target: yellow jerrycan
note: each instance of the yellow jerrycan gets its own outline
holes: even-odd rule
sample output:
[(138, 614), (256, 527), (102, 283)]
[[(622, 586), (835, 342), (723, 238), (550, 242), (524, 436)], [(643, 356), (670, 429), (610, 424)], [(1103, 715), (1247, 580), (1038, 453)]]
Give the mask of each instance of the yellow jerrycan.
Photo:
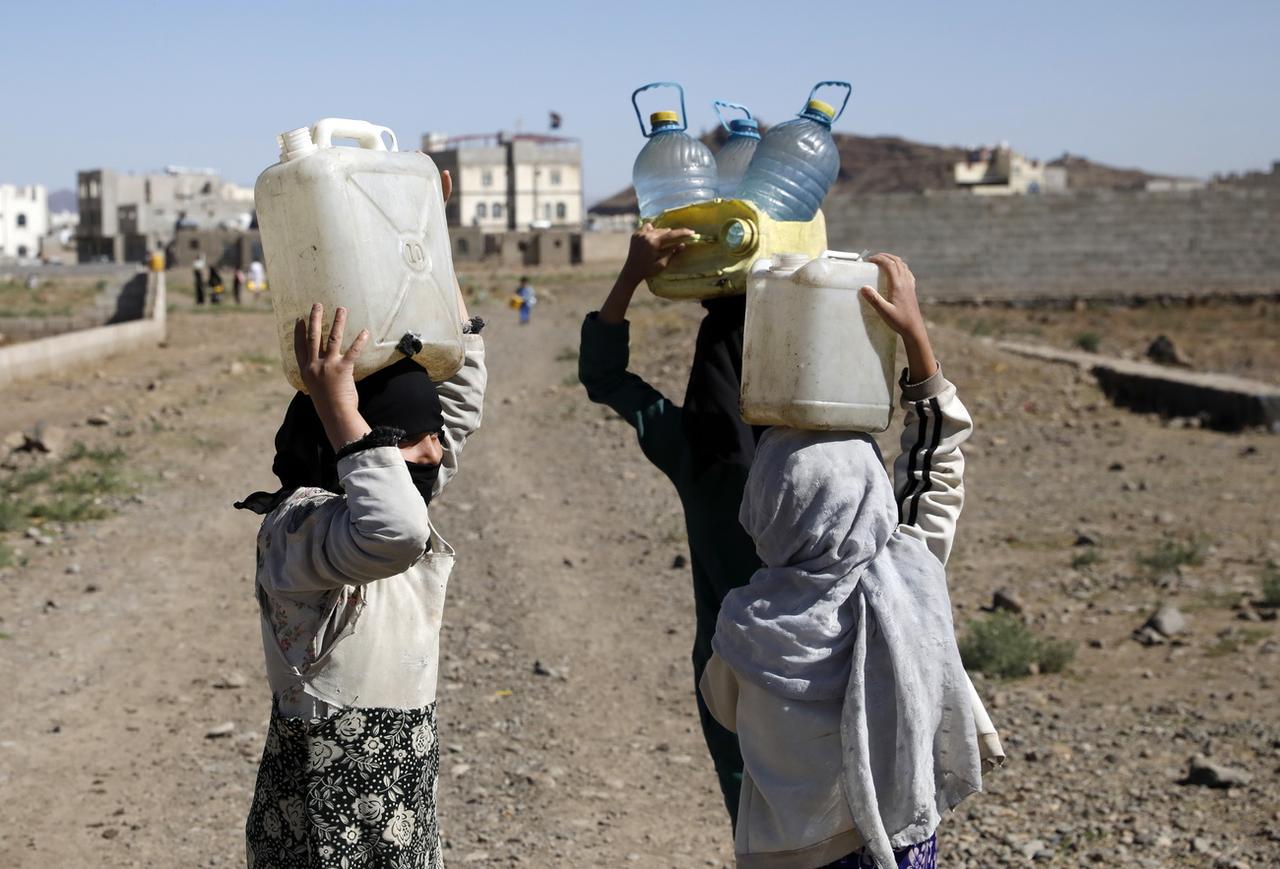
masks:
[(820, 209), (810, 221), (780, 221), (772, 219), (750, 201), (717, 199), (668, 210), (652, 221), (656, 228), (692, 228), (696, 234), (681, 252), (675, 255), (666, 269), (648, 281), (649, 288), (657, 296), (672, 300), (700, 300), (746, 293), (748, 275), (754, 263), (782, 252), (803, 253), (815, 259), (827, 249), (825, 217)]

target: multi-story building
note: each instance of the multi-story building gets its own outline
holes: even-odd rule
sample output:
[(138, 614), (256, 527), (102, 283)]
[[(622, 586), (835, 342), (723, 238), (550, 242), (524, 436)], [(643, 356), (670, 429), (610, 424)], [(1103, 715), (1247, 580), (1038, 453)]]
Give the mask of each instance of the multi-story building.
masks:
[(0, 259), (14, 258), (21, 259), (35, 258), (40, 255), (42, 238), (48, 230), (49, 216), (46, 189), (40, 185), (17, 186), (10, 184), (0, 184)]
[(143, 260), (149, 251), (173, 243), (179, 227), (196, 228), (249, 228), (253, 211), (252, 190), (222, 181), (213, 170), (168, 167), (163, 173), (134, 175), (99, 169), (78, 172), (77, 182), (80, 216), (77, 232), (77, 251), (80, 262), (105, 258), (118, 262)]
[(494, 232), (536, 229), (564, 229), (581, 227), (583, 219), (581, 149), (577, 139), (537, 134), (503, 133), (450, 137), (433, 132), (423, 135), (423, 150), (431, 156), (441, 170), (449, 170), (453, 178), (453, 193), (446, 212), (450, 227), (471, 227)]
[(1059, 166), (1048, 166), (1041, 161), (1027, 158), (1012, 151), (1006, 142), (994, 148), (972, 148), (965, 162), (954, 163), (954, 182), (959, 187), (980, 195), (1007, 195), (1064, 192), (1067, 187), (1067, 170)]

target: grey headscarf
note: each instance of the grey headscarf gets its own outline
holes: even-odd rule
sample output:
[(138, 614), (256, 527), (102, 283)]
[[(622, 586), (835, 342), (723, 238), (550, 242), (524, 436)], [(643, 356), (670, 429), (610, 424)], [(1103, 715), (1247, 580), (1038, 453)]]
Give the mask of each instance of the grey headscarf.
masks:
[(760, 439), (740, 510), (740, 522), (753, 538), (764, 565), (746, 586), (731, 591), (723, 602), (712, 646), (737, 675), (783, 698), (810, 701), (842, 699), (843, 786), (857, 830), (880, 867), (894, 867), (893, 852), (932, 836), (943, 813), (981, 787), (981, 769), (970, 687), (957, 649), (944, 568), (921, 541), (898, 531), (894, 494), (878, 448), (870, 437), (860, 433), (798, 431), (775, 426)]

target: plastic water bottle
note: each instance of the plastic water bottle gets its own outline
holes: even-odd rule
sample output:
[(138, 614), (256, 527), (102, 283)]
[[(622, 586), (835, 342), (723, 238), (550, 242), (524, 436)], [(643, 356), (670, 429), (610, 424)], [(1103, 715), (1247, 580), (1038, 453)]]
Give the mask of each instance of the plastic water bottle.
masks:
[[(742, 180), (760, 141), (759, 125), (745, 106), (716, 99), (713, 106), (722, 124), (729, 133), (729, 138), (716, 155), (719, 197), (723, 199), (735, 199)], [(745, 113), (745, 118), (737, 118), (726, 121), (721, 111), (722, 107), (737, 109)]]
[[(831, 132), (832, 123), (843, 113), (851, 88), (847, 82), (827, 81), (815, 85), (804, 108), (796, 118), (770, 128), (759, 145), (738, 191), (738, 197), (754, 203), (772, 218), (782, 221), (807, 221), (813, 218), (838, 174), (840, 162), (838, 150)], [(832, 105), (814, 98), (813, 94), (822, 86), (838, 86), (846, 89), (845, 100), (838, 112)]]
[[(651, 218), (671, 209), (717, 198), (717, 173), (715, 159), (707, 146), (688, 134), (683, 89), (674, 82), (656, 82), (638, 88), (631, 97), (642, 132), (649, 139), (636, 158), (633, 169), (633, 183), (637, 196), (640, 215), (644, 218)], [(647, 131), (635, 98), (642, 92), (655, 87), (672, 87), (680, 92), (680, 112), (659, 111), (650, 114), (650, 127)]]

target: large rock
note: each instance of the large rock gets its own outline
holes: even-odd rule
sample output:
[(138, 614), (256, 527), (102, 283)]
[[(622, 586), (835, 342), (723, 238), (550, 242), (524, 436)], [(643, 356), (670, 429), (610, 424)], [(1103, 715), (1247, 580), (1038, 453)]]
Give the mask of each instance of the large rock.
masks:
[(1185, 616), (1174, 606), (1166, 604), (1160, 607), (1147, 621), (1144, 627), (1152, 628), (1164, 637), (1173, 638), (1185, 632), (1187, 627)]
[(1188, 773), (1182, 783), (1223, 789), (1248, 785), (1253, 778), (1246, 770), (1214, 762), (1202, 755), (1198, 754), (1189, 758)]
[(994, 591), (991, 607), (993, 611), (1004, 610), (1016, 614), (1021, 614), (1025, 606), (1015, 590), (1007, 587), (1003, 587)]
[(1186, 358), (1171, 338), (1165, 335), (1160, 335), (1147, 347), (1146, 354), (1147, 358), (1159, 364), (1190, 368), (1191, 366), (1190, 360)]

